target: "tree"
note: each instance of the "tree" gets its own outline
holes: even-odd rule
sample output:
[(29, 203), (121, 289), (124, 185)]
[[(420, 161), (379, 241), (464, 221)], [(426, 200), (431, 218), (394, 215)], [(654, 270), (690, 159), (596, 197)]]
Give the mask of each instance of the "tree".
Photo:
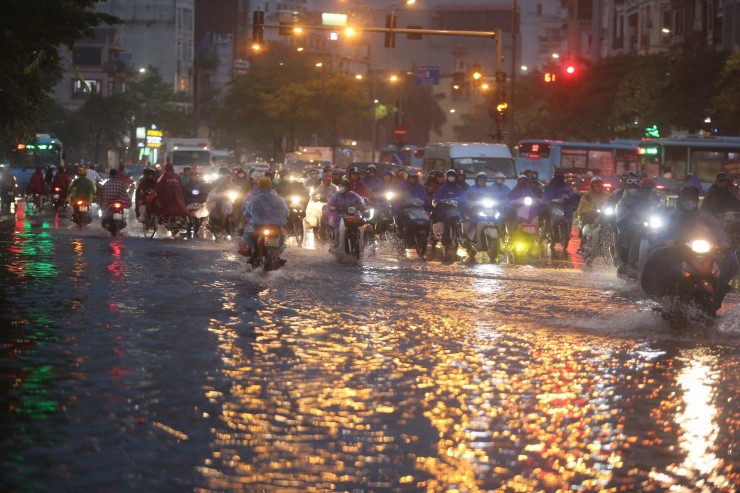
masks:
[(59, 47), (63, 45), (71, 47), (75, 41), (87, 34), (100, 23), (114, 24), (120, 21), (114, 17), (96, 12), (92, 9), (99, 0), (19, 0), (3, 3), (0, 19), (0, 99), (0, 149), (8, 149), (11, 144), (25, 134), (33, 131), (39, 116), (39, 110), (61, 75)]
[(740, 134), (740, 82), (740, 52), (736, 52), (726, 60), (717, 88), (717, 93), (712, 102), (712, 112), (714, 125), (722, 135), (736, 135)]

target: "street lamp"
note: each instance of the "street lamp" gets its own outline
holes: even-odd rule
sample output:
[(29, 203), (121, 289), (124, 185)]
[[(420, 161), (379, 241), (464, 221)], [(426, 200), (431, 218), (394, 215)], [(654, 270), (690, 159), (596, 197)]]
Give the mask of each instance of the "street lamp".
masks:
[(557, 59), (561, 56), (557, 53), (553, 53), (552, 56), (553, 59)]
[(666, 27), (662, 28), (662, 33), (666, 34), (670, 34), (671, 32), (669, 28), (664, 28)]
[(251, 47), (253, 51), (258, 52), (260, 52), (262, 49), (262, 45), (258, 43), (254, 43)]
[(356, 33), (355, 29), (351, 27), (347, 27), (345, 30), (345, 35), (349, 37), (354, 36)]
[(317, 62), (315, 65), (316, 68), (321, 68), (323, 67), (323, 63), (321, 62)]
[(298, 52), (303, 52), (304, 50), (304, 48), (303, 47), (299, 47), (295, 50)]
[(359, 80), (363, 80), (363, 75), (358, 73), (359, 74), (354, 75), (355, 79)]
[(142, 74), (146, 73), (147, 69), (146, 71), (146, 68), (143, 67), (139, 69), (139, 73), (143, 73)]
[(521, 68), (522, 71), (525, 72), (528, 70), (528, 66), (524, 65), (522, 65)]
[(396, 74), (392, 74), (389, 78), (390, 81), (393, 82), (397, 82), (399, 79), (397, 75)]

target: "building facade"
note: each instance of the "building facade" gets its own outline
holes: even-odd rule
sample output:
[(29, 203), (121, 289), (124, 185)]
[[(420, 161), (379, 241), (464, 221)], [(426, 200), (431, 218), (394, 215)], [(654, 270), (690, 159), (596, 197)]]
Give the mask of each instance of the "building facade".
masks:
[(158, 68), (164, 81), (172, 85), (175, 91), (192, 95), (193, 89), (195, 33), (194, 29), (195, 9), (194, 0), (110, 0), (97, 4), (97, 10), (116, 16), (124, 22), (118, 26), (121, 43), (126, 46), (131, 55), (131, 60), (135, 70), (145, 70), (150, 66)]
[(91, 94), (108, 96), (125, 91), (127, 83), (131, 80), (133, 74), (131, 62), (131, 55), (121, 44), (117, 28), (96, 28), (91, 36), (77, 41), (71, 49), (64, 48), (59, 51), (62, 58), (62, 78), (55, 88), (54, 99), (67, 109), (72, 110), (79, 109)]

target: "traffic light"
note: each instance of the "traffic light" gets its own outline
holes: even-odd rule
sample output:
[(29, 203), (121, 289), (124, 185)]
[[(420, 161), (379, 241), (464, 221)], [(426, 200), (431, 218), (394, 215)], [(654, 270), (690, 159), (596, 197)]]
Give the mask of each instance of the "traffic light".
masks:
[(565, 70), (566, 74), (571, 75), (575, 74), (576, 70), (575, 66), (571, 64), (567, 64), (569, 65), (566, 65)]
[(473, 65), (471, 75), (473, 87), (479, 88), (482, 84), (483, 80), (483, 76), (480, 65), (477, 64)]
[(500, 125), (505, 119), (508, 112), (509, 106), (506, 100), (506, 95), (504, 91), (500, 91), (497, 95), (491, 109), (489, 109), (489, 115)]
[(557, 78), (556, 74), (548, 72), (544, 74), (544, 82), (547, 83), (552, 83), (556, 81), (558, 79)]
[[(388, 48), (395, 48), (395, 33), (387, 32), (385, 35), (384, 47)], [(396, 17), (394, 12), (392, 12), (386, 16), (386, 21), (385, 25), (386, 29), (396, 29)]]
[(253, 31), (252, 40), (254, 45), (261, 45), (264, 41), (264, 11), (258, 10), (253, 13)]

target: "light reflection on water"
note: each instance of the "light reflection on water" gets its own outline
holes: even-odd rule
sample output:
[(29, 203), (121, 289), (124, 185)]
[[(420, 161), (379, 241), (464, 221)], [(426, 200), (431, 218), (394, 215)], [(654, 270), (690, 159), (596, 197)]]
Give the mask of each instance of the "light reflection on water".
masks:
[[(405, 260), (367, 259), (362, 267), (339, 265), (321, 249), (287, 253), (288, 268), (268, 276), (235, 272), (233, 253), (141, 239), (67, 236), (54, 240), (48, 229), (22, 226), (9, 243), (3, 243), (4, 274), (39, 288), (69, 276), (61, 291), (34, 291), (34, 298), (17, 295), (13, 303), (28, 306), (34, 301), (46, 312), (76, 296), (61, 332), (52, 316), (36, 311), (16, 321), (23, 330), (38, 326), (53, 334), (94, 344), (102, 334), (109, 338), (94, 353), (74, 354), (81, 367), (95, 361), (103, 376), (88, 371), (85, 383), (111, 398), (99, 414), (85, 386), (65, 385), (67, 401), (55, 402), (56, 368), (40, 364), (17, 377), (30, 383), (21, 388), (21, 398), (0, 403), (26, 407), (25, 416), (43, 431), (54, 430), (40, 416), (60, 415), (71, 422), (53, 425), (77, 432), (76, 412), (91, 418), (93, 430), (106, 430), (108, 441), (127, 443), (123, 457), (95, 436), (65, 436), (63, 445), (91, 439), (104, 451), (89, 451), (90, 468), (109, 471), (98, 484), (85, 468), (88, 457), (77, 459), (63, 447), (45, 456), (54, 473), (34, 464), (17, 477), (34, 477), (42, 487), (59, 480), (68, 490), (103, 489), (105, 484), (138, 480), (145, 492), (163, 488), (151, 478), (157, 476), (190, 491), (556, 491), (731, 490), (738, 474), (730, 470), (740, 414), (734, 400), (738, 392), (737, 348), (663, 336), (653, 341), (598, 330), (642, 309), (610, 284), (582, 278), (578, 271), (492, 265), (454, 266)], [(23, 334), (9, 340), (15, 356), (37, 347)], [(104, 295), (80, 290), (90, 281), (92, 290), (111, 289), (113, 301), (95, 307), (84, 296), (105, 301)], [(572, 319), (590, 325), (588, 333), (572, 329)], [(200, 447), (194, 457), (185, 455), (183, 442)], [(141, 331), (125, 329), (140, 320), (134, 314), (147, 319)], [(184, 331), (192, 344), (174, 345)], [(0, 452), (0, 466), (17, 463)], [(193, 465), (189, 468), (166, 469), (174, 462)], [(68, 473), (83, 467), (85, 478)], [(162, 382), (154, 377), (161, 374), (175, 376)], [(31, 442), (29, 456), (40, 453)], [(111, 455), (119, 468), (108, 468)], [(67, 258), (55, 253), (63, 245)], [(142, 419), (127, 427), (120, 423)]]

